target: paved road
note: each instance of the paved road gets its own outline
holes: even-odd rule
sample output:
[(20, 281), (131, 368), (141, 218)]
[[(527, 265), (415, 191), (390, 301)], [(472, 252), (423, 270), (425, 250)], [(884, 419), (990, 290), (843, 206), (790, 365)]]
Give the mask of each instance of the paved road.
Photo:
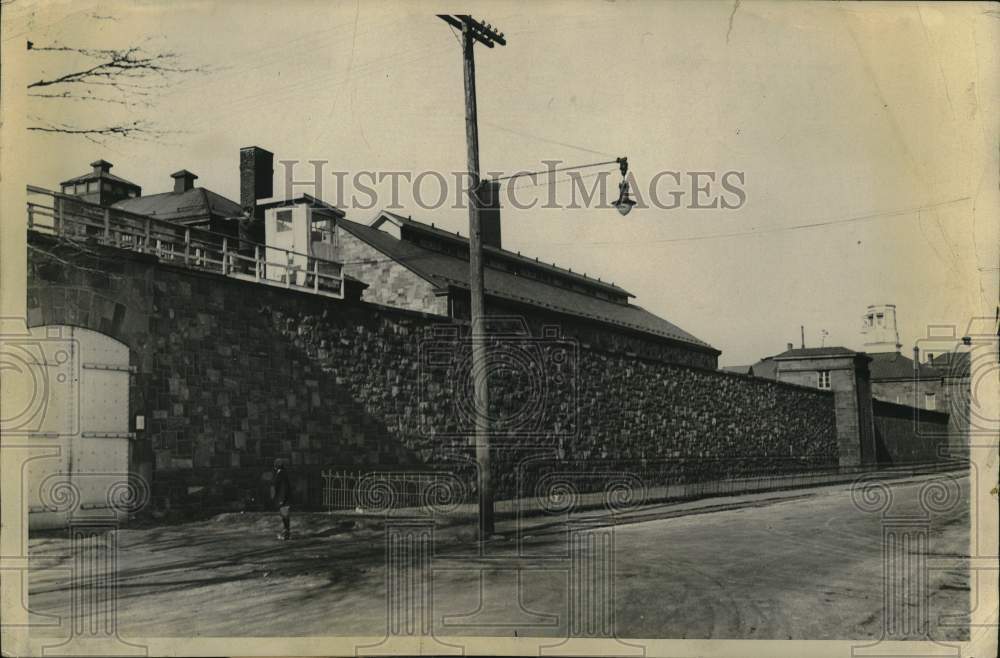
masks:
[[(274, 541), (275, 518), (246, 515), (209, 522), (119, 532), (119, 630), (122, 636), (337, 635), (383, 635), (389, 613), (409, 609), (387, 607), (387, 591), (421, 593), (420, 582), (433, 583), (433, 608), (425, 610), (437, 633), (445, 635), (565, 636), (572, 627), (578, 633), (602, 633), (614, 628), (619, 637), (805, 639), (865, 639), (881, 637), (883, 621), (883, 516), (856, 508), (848, 484), (815, 489), (725, 498), (643, 508), (623, 516), (612, 527), (607, 516), (590, 513), (563, 519), (536, 517), (518, 524), (508, 519), (497, 526), (503, 537), (482, 548), (472, 541), (469, 526), (436, 528), (433, 556), (407, 551), (405, 541), (390, 565), (417, 564), (412, 579), (396, 578), (406, 572), (386, 567), (387, 543), (381, 528), (346, 527), (344, 520), (318, 515), (298, 519), (299, 538), (287, 545)], [(959, 497), (951, 509), (930, 512), (928, 557), (932, 567), (968, 552), (968, 480), (950, 480)], [(962, 639), (965, 630), (937, 624), (940, 615), (968, 612), (968, 573), (953, 568), (930, 570), (927, 589), (933, 638)], [(68, 614), (67, 572), (41, 569), (31, 575), (31, 607), (38, 613)], [(892, 484), (892, 515), (923, 513), (919, 492), (937, 476)], [(32, 556), (58, 556), (67, 550), (64, 538), (32, 538)], [(421, 528), (400, 526), (404, 534)]]

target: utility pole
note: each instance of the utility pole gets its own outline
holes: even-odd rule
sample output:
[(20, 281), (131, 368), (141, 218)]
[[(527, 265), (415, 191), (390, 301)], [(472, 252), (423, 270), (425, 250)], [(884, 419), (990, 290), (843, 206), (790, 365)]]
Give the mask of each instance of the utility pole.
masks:
[(467, 15), (437, 15), (447, 23), (461, 30), (463, 51), (467, 153), (470, 188), (469, 209), (469, 234), (472, 372), (473, 377), (476, 457), (478, 466), (479, 532), (480, 540), (487, 540), (494, 532), (494, 493), (490, 462), (489, 394), (486, 367), (487, 344), (484, 317), (485, 308), (482, 245), (478, 198), (482, 188), (480, 177), (474, 54), (474, 44), (478, 42), (490, 48), (497, 44), (506, 45), (504, 36), (490, 25), (473, 19)]

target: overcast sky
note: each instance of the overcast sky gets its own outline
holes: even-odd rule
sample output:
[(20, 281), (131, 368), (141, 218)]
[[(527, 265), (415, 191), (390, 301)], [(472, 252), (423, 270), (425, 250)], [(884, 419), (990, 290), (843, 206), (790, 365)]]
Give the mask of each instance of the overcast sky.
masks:
[[(851, 4), (677, 3), (621, 2), (465, 3), (466, 7), (506, 33), (508, 47), (476, 49), (482, 169), (492, 171), (539, 170), (547, 158), (582, 164), (627, 155), (641, 190), (659, 171), (745, 171), (746, 203), (738, 209), (640, 209), (624, 218), (609, 209), (503, 210), (503, 246), (617, 283), (636, 294), (636, 302), (723, 350), (722, 364), (746, 363), (784, 349), (804, 324), (807, 345), (830, 344), (861, 348), (860, 317), (869, 303), (896, 303), (906, 351), (933, 324), (966, 324), (977, 309), (996, 304), (997, 21), (980, 19), (991, 5)], [(255, 143), (276, 153), (276, 159), (327, 160), (337, 170), (464, 171), (466, 154), (460, 45), (430, 5), (285, 1), (280, 2), (46, 3), (5, 28), (4, 38), (85, 47), (141, 45), (148, 50), (174, 50), (187, 65), (212, 68), (160, 92), (134, 114), (177, 132), (158, 142), (109, 141), (102, 146), (81, 139), (31, 133), (27, 180), (44, 187), (81, 173), (98, 157), (114, 162), (114, 173), (141, 184), (146, 194), (170, 190), (169, 174), (184, 167), (199, 175), (198, 184), (238, 201), (238, 149)], [(403, 193), (402, 203), (416, 218), (467, 234), (467, 214), (459, 208), (420, 212)], [(48, 99), (29, 106), (35, 116), (80, 119), (82, 103)], [(40, 53), (29, 58), (29, 78), (56, 73), (75, 62)], [(119, 118), (118, 105), (88, 108), (86, 120)], [(369, 222), (375, 211), (348, 210), (349, 219)]]

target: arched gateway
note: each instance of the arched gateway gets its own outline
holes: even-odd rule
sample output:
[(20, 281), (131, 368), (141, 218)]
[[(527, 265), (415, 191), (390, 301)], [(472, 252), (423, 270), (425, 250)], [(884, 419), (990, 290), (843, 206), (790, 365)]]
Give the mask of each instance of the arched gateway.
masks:
[(148, 494), (148, 487), (129, 476), (130, 452), (133, 435), (129, 430), (129, 347), (118, 340), (88, 329), (63, 325), (48, 325), (31, 329), (31, 338), (23, 343), (37, 365), (32, 382), (35, 419), (32, 425), (31, 442), (48, 455), (28, 462), (28, 481), (29, 529), (64, 527), (70, 518), (93, 517), (120, 517), (141, 498)]

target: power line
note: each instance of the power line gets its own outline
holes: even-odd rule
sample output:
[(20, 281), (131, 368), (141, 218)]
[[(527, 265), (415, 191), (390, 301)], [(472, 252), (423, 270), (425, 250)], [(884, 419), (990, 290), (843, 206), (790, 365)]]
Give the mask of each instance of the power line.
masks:
[[(968, 200), (972, 197), (963, 197), (924, 206), (897, 210), (792, 226), (758, 230), (752, 229), (747, 231), (680, 238), (643, 240), (639, 242), (616, 242), (608, 241), (559, 243), (545, 242), (527, 242), (522, 244), (529, 246), (606, 245), (623, 245), (696, 241), (750, 235), (760, 235), (778, 232), (843, 224), (852, 222), (872, 220), (914, 213), (921, 208), (937, 207)], [(394, 258), (363, 259), (354, 261), (346, 261), (342, 264), (371, 264), (385, 262), (408, 262), (437, 257), (441, 253), (436, 252), (429, 254), (424, 254)], [(559, 267), (554, 264), (536, 260), (539, 264)], [(457, 232), (454, 237), (466, 238)], [(991, 271), (999, 268), (985, 268), (984, 271)], [(573, 179), (562, 179), (561, 183)], [(430, 227), (447, 232), (432, 225)], [(519, 257), (527, 258), (518, 252)]]
[(891, 211), (848, 217), (796, 225), (765, 228), (753, 228), (741, 231), (675, 238), (653, 239), (646, 239), (639, 242), (609, 241), (594, 241), (588, 242), (578, 241), (562, 243), (532, 243), (537, 245), (554, 246), (592, 245), (605, 246), (619, 246), (640, 244), (693, 242), (734, 237), (740, 237), (762, 235), (788, 231), (809, 229), (879, 219), (916, 213), (922, 210), (939, 207), (965, 201), (970, 201), (971, 197), (965, 196), (930, 204)]
[(580, 146), (565, 142), (554, 140), (530, 133), (503, 126), (489, 121), (483, 121), (481, 122), (501, 131), (540, 141), (570, 148), (584, 152), (610, 157), (616, 157), (609, 153)]

